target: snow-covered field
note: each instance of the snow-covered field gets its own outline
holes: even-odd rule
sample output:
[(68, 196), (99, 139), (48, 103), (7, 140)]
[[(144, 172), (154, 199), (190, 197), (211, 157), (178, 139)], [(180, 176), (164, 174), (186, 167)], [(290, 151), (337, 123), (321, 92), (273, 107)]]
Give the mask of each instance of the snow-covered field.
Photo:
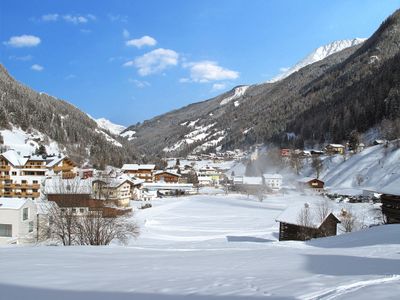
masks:
[[(274, 220), (289, 204), (318, 201), (317, 197), (294, 194), (270, 196), (261, 203), (241, 195), (213, 194), (209, 191), (208, 195), (156, 200), (152, 208), (140, 211), (136, 216), (142, 225), (142, 235), (126, 247), (117, 245), (105, 247), (47, 247), (43, 246), (23, 247), (0, 247), (0, 299), (176, 299), (190, 298), (195, 299), (246, 299), (257, 297), (272, 299), (397, 299), (400, 294), (400, 224), (375, 227), (351, 234), (307, 242), (278, 242), (278, 225)], [(368, 211), (373, 208), (365, 205), (352, 207), (357, 211)]]

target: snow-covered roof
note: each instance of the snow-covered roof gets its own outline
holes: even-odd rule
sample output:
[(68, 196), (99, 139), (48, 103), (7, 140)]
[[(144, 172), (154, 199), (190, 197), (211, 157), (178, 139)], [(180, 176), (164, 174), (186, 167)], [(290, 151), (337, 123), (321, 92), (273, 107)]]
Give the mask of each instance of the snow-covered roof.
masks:
[(175, 172), (169, 171), (167, 170), (163, 171), (165, 170), (162, 170), (158, 171), (153, 174), (158, 175), (165, 173), (171, 174), (171, 175), (180, 177), (181, 175)]
[(20, 155), (14, 150), (9, 150), (1, 154), (6, 160), (14, 166), (17, 167), (21, 167), (25, 165), (29, 158), (23, 157)]
[(24, 206), (27, 201), (31, 201), (29, 199), (17, 198), (0, 198), (0, 210), (3, 209), (13, 209), (17, 210), (22, 208)]
[(327, 146), (327, 147), (340, 148), (345, 148), (345, 146), (340, 144), (330, 144), (328, 145)]
[(122, 170), (127, 171), (147, 170), (153, 170), (155, 169), (155, 165), (153, 164), (124, 164), (122, 168)]
[(283, 179), (283, 176), (279, 174), (275, 173), (275, 174), (264, 173), (266, 174), (263, 174), (263, 177), (266, 179)]
[(47, 163), (47, 167), (52, 167), (59, 163), (67, 157), (63, 155), (59, 157), (57, 156), (53, 158), (52, 159), (52, 160)]
[[(307, 227), (319, 228), (326, 219), (327, 219), (330, 214), (332, 214), (337, 218), (333, 211), (327, 215), (323, 219), (318, 215), (317, 208), (316, 204), (312, 204), (306, 203), (303, 204), (295, 204), (290, 206), (279, 215), (276, 219), (277, 222), (280, 222), (294, 225), (303, 226), (306, 224), (308, 225)], [(307, 222), (303, 221), (300, 215), (304, 209), (309, 209), (309, 217)], [(308, 208), (305, 207), (308, 206)]]
[(307, 183), (313, 180), (319, 180), (319, 179), (311, 177), (303, 177), (305, 178), (301, 178), (296, 181), (302, 183)]
[(400, 177), (398, 178), (387, 185), (383, 188), (377, 191), (380, 193), (393, 195), (397, 195), (400, 196)]
[(44, 184), (44, 190), (46, 194), (91, 194), (92, 190), (92, 178), (84, 179), (79, 178), (81, 177), (76, 177), (72, 179), (63, 179), (60, 177), (50, 177), (45, 179)]
[(128, 182), (133, 185), (136, 185), (142, 183), (140, 180), (140, 182), (137, 180), (136, 179), (134, 180), (129, 176), (126, 174), (121, 175), (116, 177), (96, 178), (92, 181), (100, 181), (106, 183), (107, 185), (108, 186), (112, 188), (116, 188), (120, 186), (126, 182)]

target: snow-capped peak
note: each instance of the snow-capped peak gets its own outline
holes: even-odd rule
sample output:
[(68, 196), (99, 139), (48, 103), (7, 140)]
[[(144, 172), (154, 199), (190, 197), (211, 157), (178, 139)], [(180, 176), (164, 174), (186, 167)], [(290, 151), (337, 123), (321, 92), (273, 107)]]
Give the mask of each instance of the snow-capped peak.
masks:
[(363, 42), (367, 39), (364, 38), (354, 38), (356, 39), (341, 40), (335, 41), (329, 44), (320, 47), (316, 49), (302, 60), (292, 67), (284, 71), (280, 74), (267, 82), (271, 83), (276, 82), (285, 78), (304, 67), (311, 64), (321, 60), (335, 53), (343, 50), (349, 47), (354, 46)]
[(113, 123), (107, 119), (103, 118), (96, 119), (92, 117), (89, 114), (89, 117), (93, 119), (97, 124), (100, 128), (107, 130), (111, 133), (115, 135), (119, 135), (122, 131), (126, 129), (126, 127), (124, 126)]

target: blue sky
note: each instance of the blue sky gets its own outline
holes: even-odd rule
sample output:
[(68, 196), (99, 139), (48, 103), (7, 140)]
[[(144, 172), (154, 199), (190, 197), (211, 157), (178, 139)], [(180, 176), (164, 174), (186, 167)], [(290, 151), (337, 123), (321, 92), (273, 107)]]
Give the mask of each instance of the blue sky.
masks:
[(292, 66), (314, 49), (335, 40), (368, 37), (373, 33), (384, 19), (400, 6), (400, 0), (350, 0), (320, 1), (236, 0), (185, 0), (107, 1), (1, 0), (0, 5), (0, 61), (16, 79), (36, 90), (67, 100), (94, 117), (105, 117), (116, 123), (130, 125), (188, 104), (210, 98), (237, 85), (264, 82), (279, 74), (281, 68)]

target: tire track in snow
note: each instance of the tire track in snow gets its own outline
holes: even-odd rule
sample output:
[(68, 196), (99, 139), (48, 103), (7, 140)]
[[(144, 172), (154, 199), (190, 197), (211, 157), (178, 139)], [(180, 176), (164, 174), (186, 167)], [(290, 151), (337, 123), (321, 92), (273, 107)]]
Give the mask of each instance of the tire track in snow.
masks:
[(332, 289), (325, 290), (321, 292), (318, 292), (305, 295), (299, 297), (299, 299), (306, 300), (331, 300), (336, 298), (358, 290), (364, 287), (376, 285), (378, 284), (389, 283), (396, 281), (400, 281), (400, 275), (393, 275), (393, 276), (375, 279), (360, 281), (354, 283), (342, 285)]

